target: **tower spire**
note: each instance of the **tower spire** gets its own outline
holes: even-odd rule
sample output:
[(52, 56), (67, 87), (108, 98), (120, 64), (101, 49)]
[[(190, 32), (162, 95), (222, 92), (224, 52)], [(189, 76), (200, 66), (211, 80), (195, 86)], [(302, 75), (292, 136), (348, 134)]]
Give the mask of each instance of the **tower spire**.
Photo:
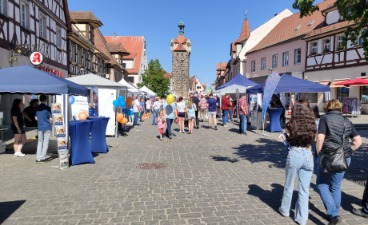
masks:
[(182, 20), (183, 19), (181, 19), (178, 25), (179, 29), (179, 36), (180, 34), (183, 35), (184, 34), (184, 30), (185, 26)]

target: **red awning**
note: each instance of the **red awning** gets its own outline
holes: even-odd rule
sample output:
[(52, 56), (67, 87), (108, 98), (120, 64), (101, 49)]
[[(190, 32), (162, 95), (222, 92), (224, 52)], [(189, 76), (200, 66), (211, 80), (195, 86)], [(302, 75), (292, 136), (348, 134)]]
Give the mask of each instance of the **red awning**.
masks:
[(357, 78), (355, 79), (346, 81), (342, 81), (335, 84), (337, 85), (352, 86), (368, 86), (368, 79)]

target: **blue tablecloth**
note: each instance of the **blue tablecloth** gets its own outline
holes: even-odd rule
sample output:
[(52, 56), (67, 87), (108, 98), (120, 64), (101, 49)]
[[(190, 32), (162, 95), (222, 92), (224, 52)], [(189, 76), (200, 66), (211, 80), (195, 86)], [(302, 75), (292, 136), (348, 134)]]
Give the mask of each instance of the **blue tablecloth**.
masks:
[(85, 163), (95, 163), (95, 161), (92, 154), (90, 145), (89, 136), (92, 125), (92, 121), (84, 120), (86, 121), (69, 121), (69, 133), (71, 144), (70, 153), (70, 157), (71, 165), (75, 165)]
[(268, 129), (271, 132), (281, 132), (282, 130), (282, 128), (280, 122), (281, 113), (283, 112), (283, 108), (268, 108), (267, 112), (268, 112), (270, 120), (270, 123)]
[(92, 127), (91, 130), (91, 151), (94, 153), (104, 153), (108, 152), (108, 147), (106, 141), (106, 132), (107, 124), (109, 120), (109, 118), (105, 117), (89, 117), (88, 120), (93, 121)]

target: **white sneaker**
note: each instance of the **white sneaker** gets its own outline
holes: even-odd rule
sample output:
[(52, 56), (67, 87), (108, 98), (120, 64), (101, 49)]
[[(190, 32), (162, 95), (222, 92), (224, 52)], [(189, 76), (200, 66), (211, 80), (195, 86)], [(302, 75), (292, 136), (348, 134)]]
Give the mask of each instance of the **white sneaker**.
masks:
[(17, 152), (13, 154), (15, 155), (13, 156), (18, 157), (23, 157), (26, 155), (21, 152)]

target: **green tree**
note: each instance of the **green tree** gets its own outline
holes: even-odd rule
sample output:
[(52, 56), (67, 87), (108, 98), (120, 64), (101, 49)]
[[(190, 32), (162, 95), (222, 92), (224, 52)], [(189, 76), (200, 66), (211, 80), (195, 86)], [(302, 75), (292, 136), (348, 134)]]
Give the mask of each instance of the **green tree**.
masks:
[(142, 82), (137, 84), (139, 88), (145, 86), (156, 93), (157, 95), (158, 96), (163, 97), (161, 96), (166, 96), (168, 93), (170, 82), (171, 81), (163, 76), (166, 72), (162, 67), (158, 59), (154, 60), (150, 60), (149, 65), (148, 63), (148, 68), (142, 75)]
[[(357, 42), (360, 35), (363, 40), (362, 44), (365, 54), (366, 59), (368, 59), (368, 33), (367, 29), (368, 25), (368, 0), (336, 0), (335, 5), (338, 10), (340, 15), (346, 20), (355, 22), (355, 26), (349, 26), (345, 32), (345, 37), (343, 43), (346, 48), (347, 40), (351, 40), (354, 45), (358, 43)], [(313, 5), (316, 0), (296, 0), (293, 4), (293, 8), (300, 10), (300, 17), (311, 15), (315, 11), (319, 10), (318, 6)]]

